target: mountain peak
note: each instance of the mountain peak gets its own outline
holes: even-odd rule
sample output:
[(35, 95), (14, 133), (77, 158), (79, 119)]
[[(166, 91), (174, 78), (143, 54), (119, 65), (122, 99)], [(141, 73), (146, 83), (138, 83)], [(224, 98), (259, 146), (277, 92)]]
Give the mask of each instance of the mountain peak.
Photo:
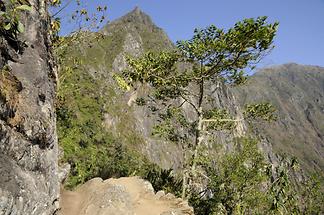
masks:
[(122, 17), (120, 18), (122, 19), (129, 22), (133, 22), (141, 24), (150, 25), (154, 24), (153, 23), (153, 22), (149, 15), (148, 15), (144, 12), (137, 6), (134, 9)]
[(110, 31), (107, 29), (111, 29), (119, 26), (145, 26), (148, 28), (157, 28), (153, 22), (149, 15), (148, 15), (144, 12), (137, 6), (134, 9), (123, 16), (107, 24), (102, 30), (105, 32)]
[(140, 38), (137, 40), (144, 44), (144, 49), (150, 50), (152, 49), (156, 50), (158, 49), (160, 50), (174, 47), (171, 41), (163, 30), (154, 24), (152, 20), (149, 15), (142, 11), (139, 7), (135, 7), (134, 9), (123, 16), (115, 20), (103, 27), (101, 32), (106, 35), (119, 35), (118, 38), (120, 38), (126, 35), (131, 35), (135, 38)]
[(136, 13), (140, 13), (143, 11), (137, 6), (130, 12)]

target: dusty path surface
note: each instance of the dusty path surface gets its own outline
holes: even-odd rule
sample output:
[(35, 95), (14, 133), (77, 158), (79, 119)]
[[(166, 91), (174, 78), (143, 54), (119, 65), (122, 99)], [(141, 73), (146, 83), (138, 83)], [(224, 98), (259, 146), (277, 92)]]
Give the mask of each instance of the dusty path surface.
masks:
[(193, 215), (193, 210), (186, 202), (171, 195), (160, 191), (155, 194), (153, 189), (150, 183), (136, 177), (127, 177), (129, 178), (109, 179), (104, 181), (99, 178), (92, 179), (83, 185), (79, 187), (74, 191), (61, 190), (61, 211), (60, 215)]

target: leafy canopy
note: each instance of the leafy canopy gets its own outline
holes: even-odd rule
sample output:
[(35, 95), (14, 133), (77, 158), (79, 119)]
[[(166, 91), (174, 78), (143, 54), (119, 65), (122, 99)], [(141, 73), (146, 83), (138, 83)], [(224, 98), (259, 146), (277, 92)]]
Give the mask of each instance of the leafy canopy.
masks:
[[(245, 80), (242, 70), (249, 67), (253, 69), (255, 64), (270, 50), (273, 48), (272, 43), (277, 29), (278, 23), (270, 24), (266, 24), (266, 17), (260, 17), (256, 19), (246, 19), (241, 22), (236, 23), (234, 27), (226, 31), (213, 25), (210, 26), (205, 29), (195, 29), (193, 38), (186, 41), (178, 41), (176, 50), (157, 53), (148, 53), (139, 58), (128, 58), (128, 62), (131, 69), (124, 74), (128, 79), (130, 83), (138, 82), (143, 83), (147, 83), (158, 89), (167, 88), (171, 90), (177, 89), (176, 92), (169, 97), (174, 98), (180, 89), (188, 86), (191, 81), (208, 80), (222, 77), (227, 83), (239, 84)], [(190, 71), (183, 71), (177, 70), (176, 65), (180, 62), (187, 62), (194, 63), (194, 68)]]

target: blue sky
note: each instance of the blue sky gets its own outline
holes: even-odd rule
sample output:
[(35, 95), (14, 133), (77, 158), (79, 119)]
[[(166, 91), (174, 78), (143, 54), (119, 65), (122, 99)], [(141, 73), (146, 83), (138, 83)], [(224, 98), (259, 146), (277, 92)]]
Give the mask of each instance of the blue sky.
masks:
[[(194, 28), (202, 28), (212, 24), (218, 27), (226, 28), (230, 27), (236, 22), (245, 18), (261, 16), (268, 16), (270, 22), (278, 20), (280, 24), (275, 42), (276, 48), (260, 63), (259, 67), (274, 65), (292, 62), (309, 65), (315, 65), (324, 66), (324, 0), (220, 0), (201, 0), (197, 1), (189, 0), (103, 0), (91, 0), (87, 2), (87, 7), (94, 7), (99, 4), (108, 6), (107, 17), (111, 21), (123, 15), (138, 6), (145, 12), (150, 15), (155, 23), (166, 31), (172, 41), (187, 39), (191, 37)], [(67, 32), (71, 27), (69, 23), (63, 21), (63, 32)], [(73, 6), (70, 6), (66, 12), (71, 11)]]

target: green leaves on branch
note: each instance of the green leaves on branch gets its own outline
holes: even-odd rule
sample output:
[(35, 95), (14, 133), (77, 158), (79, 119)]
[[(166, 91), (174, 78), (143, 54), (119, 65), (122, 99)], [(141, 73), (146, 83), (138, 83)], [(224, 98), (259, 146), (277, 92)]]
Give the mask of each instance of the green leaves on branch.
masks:
[(142, 98), (137, 98), (136, 101), (135, 101), (138, 106), (142, 106), (146, 105), (146, 100), (145, 99), (141, 97)]
[(27, 11), (31, 11), (32, 9), (32, 7), (28, 5), (20, 5), (15, 8), (16, 10)]
[(158, 168), (155, 166), (151, 165), (148, 170), (146, 174), (145, 176), (144, 174), (144, 179), (148, 180), (152, 185), (155, 191), (156, 190), (162, 190), (166, 192), (167, 193), (172, 193), (176, 195), (176, 196), (180, 196), (181, 190), (181, 186), (182, 182), (181, 179), (177, 178), (173, 171), (170, 169), (166, 170)]
[(62, 16), (62, 11), (66, 10), (71, 4), (75, 3), (72, 13), (68, 12), (69, 15), (73, 22), (75, 21), (78, 27), (76, 28), (69, 29), (69, 32), (66, 34), (72, 34), (87, 30), (90, 31), (97, 31), (102, 23), (107, 19), (105, 14), (108, 8), (107, 6), (102, 5), (97, 5), (95, 9), (97, 11), (94, 13), (90, 13), (88, 6), (88, 1), (84, 0), (70, 0), (63, 2), (60, 0), (47, 0), (47, 4), (52, 7), (50, 8), (51, 16), (51, 29), (50, 27), (53, 42), (55, 47), (60, 41), (58, 34), (60, 30), (61, 24), (61, 17), (63, 21), (67, 17)]
[(290, 159), (286, 158), (282, 158), (277, 167), (275, 167), (274, 172), (269, 174), (274, 175), (271, 181), (269, 189), (269, 196), (271, 199), (271, 210), (281, 214), (286, 213), (292, 212), (299, 214), (301, 213), (301, 208), (298, 204), (298, 197), (296, 194), (297, 191), (295, 187), (294, 181), (292, 179), (291, 175), (297, 168), (298, 164), (295, 158)]
[(48, 0), (49, 5), (53, 7), (56, 7), (61, 5), (61, 0)]
[(154, 126), (152, 134), (156, 136), (162, 137), (167, 140), (178, 143), (179, 144), (187, 144), (187, 143), (190, 133), (193, 129), (194, 123), (190, 123), (186, 117), (185, 116), (182, 109), (178, 108), (170, 107), (171, 108), (167, 108), (165, 112), (159, 114), (160, 122), (156, 125)]
[(236, 86), (243, 84), (247, 81), (247, 77), (244, 72), (243, 70), (239, 71), (235, 70), (229, 74), (228, 77), (228, 81), (226, 82), (231, 83), (232, 83)]
[[(106, 19), (106, 15), (105, 14), (108, 8), (107, 6), (103, 5), (97, 5), (95, 9), (97, 13), (90, 13), (90, 12), (87, 8), (87, 2), (85, 1), (77, 0), (77, 8), (72, 14), (71, 18), (76, 21), (79, 22), (81, 29), (82, 28), (88, 28), (88, 30), (95, 29), (99, 29), (99, 25)], [(85, 25), (83, 26), (80, 25)]]
[(245, 118), (250, 119), (261, 119), (267, 121), (273, 121), (277, 119), (277, 117), (275, 114), (276, 110), (274, 106), (272, 104), (268, 103), (261, 103), (259, 104), (254, 104), (246, 105), (245, 108), (244, 114)]
[[(142, 84), (148, 84), (156, 89), (156, 96), (161, 99), (176, 98), (182, 94), (184, 88), (188, 87), (189, 83), (196, 82), (202, 79), (205, 81), (214, 80), (221, 80), (225, 83), (238, 85), (244, 83), (246, 79), (244, 69), (247, 68), (253, 69), (255, 64), (273, 47), (272, 44), (276, 31), (278, 23), (270, 24), (266, 24), (266, 17), (261, 17), (255, 20), (253, 19), (245, 19), (244, 21), (236, 23), (234, 27), (226, 31), (218, 28), (212, 25), (204, 29), (195, 29), (193, 38), (188, 41), (177, 41), (177, 50), (173, 51), (165, 51), (158, 53), (154, 53), (150, 52), (138, 58), (128, 57), (127, 62), (131, 68), (123, 73), (124, 78), (131, 84), (138, 82)], [(192, 68), (182, 69), (180, 65), (188, 62), (193, 63)]]
[(175, 65), (178, 61), (180, 57), (178, 53), (174, 51), (164, 51), (159, 53), (149, 52), (145, 54), (139, 58), (134, 58), (128, 57), (127, 60), (128, 65), (131, 67), (131, 70), (125, 71), (124, 75), (130, 83), (139, 82), (142, 84), (147, 83), (154, 87), (159, 87), (169, 85), (182, 84), (179, 86), (187, 86), (182, 74), (181, 74), (176, 70)]
[(124, 71), (123, 75), (126, 81), (129, 85), (133, 85), (136, 83), (147, 84), (153, 87), (154, 91), (153, 96), (158, 99), (161, 100), (173, 99), (179, 97), (182, 89), (188, 86), (190, 79), (190, 77), (184, 72), (177, 70), (176, 66), (181, 56), (175, 51), (164, 52), (158, 53), (149, 52), (139, 58), (134, 58), (128, 57), (127, 62), (131, 69)]
[(117, 74), (113, 74), (113, 78), (114, 78), (116, 82), (119, 87), (120, 88), (125, 91), (129, 91), (130, 90), (130, 86), (128, 84), (121, 76)]
[(61, 42), (60, 39), (59, 35), (58, 37), (59, 32), (61, 29), (61, 22), (60, 18), (53, 18), (51, 21), (50, 27), (51, 31), (50, 30), (52, 37), (53, 35), (53, 41), (52, 39), (54, 46), (56, 46)]
[(131, 69), (130, 71), (126, 71), (124, 74), (129, 81), (132, 82), (148, 83), (154, 86), (160, 86), (166, 83), (165, 78), (168, 78), (168, 76), (172, 76), (175, 71), (174, 65), (178, 61), (180, 56), (175, 52), (164, 51), (159, 53), (149, 52), (145, 54), (140, 58), (136, 58), (128, 57), (127, 62)]
[[(264, 160), (264, 155), (259, 151), (256, 140), (248, 138), (240, 138), (235, 146), (235, 150), (225, 155), (220, 155), (213, 158), (213, 161), (202, 165), (208, 178), (205, 193), (195, 193), (190, 200), (195, 209), (195, 214), (199, 215), (214, 214), (320, 214), (324, 209), (323, 205), (324, 195), (324, 188), (320, 183), (320, 178), (302, 176), (302, 173), (298, 167), (298, 161), (294, 158), (282, 157), (275, 166)], [(203, 194), (212, 193), (208, 198)]]
[(261, 184), (267, 182), (267, 165), (257, 147), (257, 141), (247, 138), (243, 138), (237, 141), (239, 144), (235, 145), (235, 150), (225, 155), (220, 155), (212, 159), (215, 161), (203, 165), (206, 175), (209, 179), (204, 193), (213, 193), (209, 198), (205, 198), (204, 195), (197, 193), (190, 199), (191, 204), (196, 208), (195, 214), (199, 215), (212, 214), (265, 214), (265, 211), (262, 211), (266, 202), (266, 194), (262, 190)]
[(29, 12), (33, 9), (32, 8), (27, 0), (24, 4), (20, 2), (22, 1), (12, 0), (6, 6), (4, 11), (0, 11), (0, 31), (14, 40), (17, 40), (17, 36), (25, 31), (25, 27), (21, 21), (21, 13), (24, 12)]
[(178, 41), (177, 46), (178, 48), (189, 62), (198, 62), (205, 66), (204, 70), (200, 71), (205, 78), (208, 79), (217, 76), (222, 76), (226, 78), (231, 77), (233, 83), (234, 81), (242, 78), (241, 70), (247, 67), (253, 68), (254, 63), (258, 62), (266, 53), (269, 50), (273, 48), (272, 43), (277, 29), (278, 23), (271, 24), (267, 24), (266, 17), (260, 17), (256, 19), (246, 19), (241, 22), (236, 23), (234, 27), (226, 31), (213, 25), (210, 26), (205, 29), (195, 29), (193, 38), (186, 41)]

